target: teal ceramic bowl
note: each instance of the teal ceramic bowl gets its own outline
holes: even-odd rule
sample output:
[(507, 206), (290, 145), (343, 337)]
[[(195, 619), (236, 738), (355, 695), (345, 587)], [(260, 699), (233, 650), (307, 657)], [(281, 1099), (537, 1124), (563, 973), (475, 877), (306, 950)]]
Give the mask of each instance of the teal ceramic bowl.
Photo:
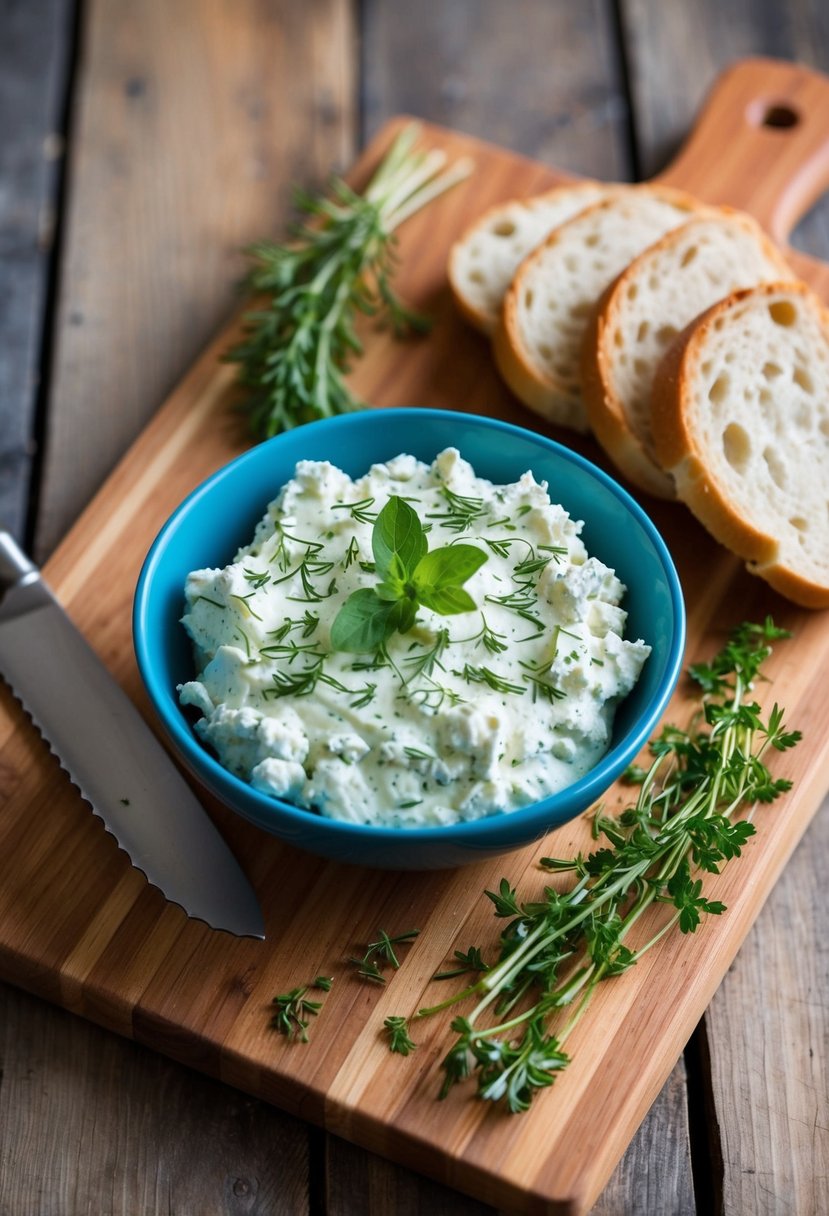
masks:
[[(606, 474), (575, 453), (539, 435), (495, 420), (440, 410), (396, 409), (365, 411), (307, 425), (263, 443), (227, 465), (197, 488), (170, 517), (152, 546), (139, 578), (134, 605), (134, 640), (139, 669), (156, 712), (179, 757), (200, 782), (229, 807), (271, 834), (313, 853), (348, 862), (393, 869), (449, 868), (522, 847), (585, 811), (625, 769), (652, 733), (679, 677), (685, 638), (685, 613), (679, 580), (667, 548), (651, 521), (629, 495)], [(194, 676), (190, 643), (180, 623), (185, 577), (192, 569), (224, 566), (250, 537), (266, 506), (291, 476), (298, 459), (330, 460), (354, 477), (404, 451), (428, 463), (446, 446), (456, 446), (478, 474), (497, 483), (511, 483), (527, 470), (548, 482), (551, 497), (584, 523), (583, 537), (589, 552), (613, 568), (627, 586), (628, 637), (646, 639), (653, 651), (634, 690), (618, 709), (610, 749), (590, 772), (567, 789), (521, 809), (454, 826), (398, 829), (341, 823), (262, 794), (224, 769), (193, 733), (190, 720), (178, 704), (176, 686)]]

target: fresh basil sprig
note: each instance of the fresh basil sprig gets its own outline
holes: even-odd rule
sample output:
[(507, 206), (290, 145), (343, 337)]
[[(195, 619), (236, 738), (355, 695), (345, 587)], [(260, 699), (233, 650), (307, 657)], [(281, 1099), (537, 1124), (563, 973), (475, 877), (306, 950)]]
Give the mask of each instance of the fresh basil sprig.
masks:
[(422, 606), (441, 615), (452, 615), (476, 609), (476, 603), (462, 585), (487, 561), (487, 554), (471, 545), (457, 544), (429, 551), (427, 539), (416, 511), (402, 498), (393, 495), (378, 515), (372, 531), (372, 547), (376, 571), (381, 580), (375, 588), (362, 588), (352, 593), (341, 607), (332, 625), (331, 644), (334, 649), (351, 653), (374, 652), (395, 632), (405, 633), (414, 625), (418, 607)]

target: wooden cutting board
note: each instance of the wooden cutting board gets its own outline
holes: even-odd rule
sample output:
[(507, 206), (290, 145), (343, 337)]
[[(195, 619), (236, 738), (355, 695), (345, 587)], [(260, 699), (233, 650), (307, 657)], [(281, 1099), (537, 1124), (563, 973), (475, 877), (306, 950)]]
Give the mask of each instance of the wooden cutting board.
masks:
[[(506, 875), (524, 899), (534, 898), (549, 879), (536, 866), (541, 854), (574, 852), (588, 841), (585, 821), (566, 826), (537, 847), (450, 873), (392, 874), (346, 867), (307, 856), (272, 839), (205, 798), (260, 894), (268, 932), (266, 943), (234, 939), (189, 919), (147, 884), (84, 804), (4, 686), (0, 690), (0, 972), (5, 979), (499, 1207), (534, 1213), (584, 1213), (594, 1201), (673, 1065), (829, 784), (829, 706), (823, 674), (829, 661), (829, 615), (796, 610), (742, 570), (739, 562), (712, 542), (680, 505), (646, 502), (678, 564), (689, 607), (688, 661), (714, 651), (731, 625), (770, 613), (796, 635), (774, 652), (768, 698), (780, 700), (806, 739), (774, 768), (796, 781), (792, 795), (760, 813), (757, 838), (710, 888), (729, 908), (690, 939), (670, 933), (627, 975), (605, 984), (568, 1044), (573, 1064), (524, 1116), (506, 1116), (457, 1089), (444, 1104), (435, 1101), (450, 1015), (415, 1026), (418, 1051), (409, 1058), (390, 1055), (378, 1032), (388, 1014), (408, 1014), (447, 991), (429, 979), (456, 947), (494, 944), (499, 929), (482, 891)], [(233, 337), (234, 325), (207, 351), (133, 447), (50, 562), (46, 574), (62, 602), (124, 687), (149, 714), (130, 648), (130, 605), (138, 570), (154, 534), (187, 491), (246, 445), (233, 406), (232, 371), (218, 361)], [(455, 156), (472, 154), (477, 171), (468, 182), (404, 225), (400, 235), (399, 290), (436, 319), (431, 337), (402, 344), (374, 333), (353, 379), (356, 390), (376, 405), (423, 404), (497, 415), (562, 439), (607, 467), (594, 443), (553, 432), (509, 397), (493, 370), (488, 344), (461, 324), (448, 297), (444, 268), (450, 243), (469, 220), (498, 199), (535, 192), (567, 179), (564, 174), (455, 133), (429, 127), (424, 138)], [(829, 182), (829, 80), (796, 65), (749, 60), (721, 77), (687, 146), (661, 179), (753, 212), (783, 244), (793, 224)], [(270, 998), (322, 972), (336, 977), (308, 1045), (290, 1044), (268, 1029)], [(384, 989), (361, 982), (346, 963), (381, 928), (422, 932)], [(790, 251), (792, 267), (829, 301), (829, 267)], [(360, 185), (397, 129), (392, 123), (369, 148), (352, 175)], [(687, 717), (687, 695), (680, 689), (667, 716), (681, 722)], [(642, 928), (644, 940), (661, 922), (659, 908)]]

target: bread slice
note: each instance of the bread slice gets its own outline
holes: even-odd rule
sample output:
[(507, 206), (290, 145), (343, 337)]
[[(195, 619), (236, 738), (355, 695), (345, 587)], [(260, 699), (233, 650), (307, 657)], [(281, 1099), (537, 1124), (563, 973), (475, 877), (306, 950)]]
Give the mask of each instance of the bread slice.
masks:
[(474, 222), (453, 245), (449, 255), (448, 274), (451, 289), (458, 308), (472, 325), (489, 335), (493, 333), (499, 318), (504, 295), (521, 261), (546, 238), (552, 230), (607, 194), (610, 188), (591, 182), (580, 182), (555, 188), (538, 196), (513, 200), (493, 206)]
[(691, 219), (639, 255), (605, 293), (589, 325), (582, 352), (582, 385), (589, 426), (617, 466), (635, 485), (661, 498), (675, 497), (673, 482), (657, 463), (653, 451), (650, 405), (655, 369), (673, 339), (698, 315), (732, 292), (765, 282), (793, 279), (793, 273), (757, 223), (749, 216), (727, 207)]
[(506, 382), (523, 402), (551, 421), (583, 432), (589, 428), (581, 399), (580, 352), (590, 314), (601, 294), (637, 254), (702, 209), (702, 204), (681, 192), (659, 186), (619, 187), (609, 198), (593, 205), (554, 230), (544, 243), (521, 263), (505, 298), (501, 319), (494, 338), (495, 359)]
[(674, 479), (678, 494), (715, 538), (746, 560), (750, 569), (791, 600), (806, 607), (829, 607), (829, 312), (802, 283), (786, 282), (759, 286), (732, 294), (697, 319), (671, 347), (656, 372), (652, 402), (652, 423), (656, 456)]

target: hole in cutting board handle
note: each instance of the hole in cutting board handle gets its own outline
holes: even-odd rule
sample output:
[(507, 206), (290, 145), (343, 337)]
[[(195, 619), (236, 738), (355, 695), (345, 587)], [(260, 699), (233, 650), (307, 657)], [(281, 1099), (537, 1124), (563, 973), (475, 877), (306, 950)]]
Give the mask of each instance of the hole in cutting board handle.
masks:
[(797, 126), (801, 120), (800, 113), (787, 103), (771, 103), (763, 101), (756, 101), (748, 109), (747, 116), (752, 125), (779, 130), (786, 130)]

